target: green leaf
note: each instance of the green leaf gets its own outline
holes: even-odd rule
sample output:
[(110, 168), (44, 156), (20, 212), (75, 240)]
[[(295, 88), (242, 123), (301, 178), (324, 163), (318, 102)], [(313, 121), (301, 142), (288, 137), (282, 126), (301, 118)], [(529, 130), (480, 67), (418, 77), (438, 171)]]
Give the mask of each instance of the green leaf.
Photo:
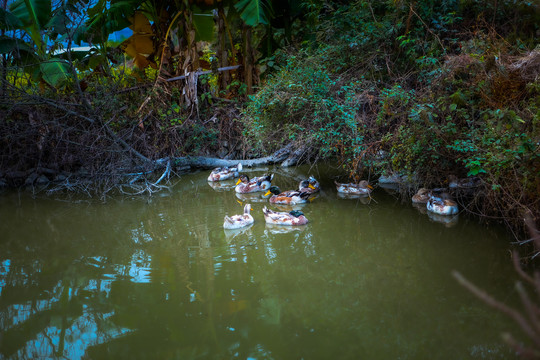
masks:
[(195, 26), (196, 34), (196, 41), (205, 41), (209, 42), (213, 41), (214, 35), (214, 27), (215, 25), (212, 13), (205, 13), (207, 14), (199, 13), (194, 13), (192, 17), (193, 23), (194, 28)]
[(26, 52), (33, 53), (34, 51), (33, 47), (20, 39), (16, 39), (5, 36), (0, 37), (0, 54), (6, 54), (14, 52), (24, 51)]
[(107, 8), (107, 1), (100, 0), (96, 5), (88, 10), (89, 19), (86, 23), (87, 32), (85, 40), (93, 39), (93, 43), (100, 42), (106, 42), (109, 35), (115, 31), (121, 30), (130, 26), (131, 24), (129, 19), (135, 12), (140, 5), (140, 1), (134, 0), (116, 1)]
[(62, 11), (58, 11), (50, 19), (46, 26), (47, 29), (51, 29), (53, 35), (60, 35), (66, 33), (71, 22), (69, 17), (66, 12)]
[(34, 42), (37, 47), (37, 53), (41, 56), (45, 56), (45, 43), (42, 37), (41, 31), (49, 21), (52, 15), (51, 4), (51, 0), (17, 0), (10, 5), (10, 9), (13, 15), (17, 17), (22, 22), (24, 30), (25, 30)]
[(10, 5), (10, 9), (13, 15), (17, 17), (22, 22), (25, 27), (35, 25), (38, 29), (42, 29), (50, 20), (52, 16), (52, 8), (50, 0), (16, 0)]
[(6, 10), (0, 8), (0, 29), (4, 30), (8, 30), (19, 29), (23, 27), (23, 25), (19, 18), (14, 15), (10, 12)]
[(71, 74), (70, 70), (70, 64), (62, 59), (54, 58), (40, 64), (40, 69), (42, 73), (43, 79), (49, 84), (54, 87), (60, 86), (65, 81), (70, 78)]
[(266, 8), (271, 13), (271, 9), (266, 1), (262, 0), (241, 0), (234, 6), (240, 13), (241, 18), (243, 19), (246, 25), (251, 26), (255, 26), (261, 24), (269, 24), (268, 15), (265, 11)]

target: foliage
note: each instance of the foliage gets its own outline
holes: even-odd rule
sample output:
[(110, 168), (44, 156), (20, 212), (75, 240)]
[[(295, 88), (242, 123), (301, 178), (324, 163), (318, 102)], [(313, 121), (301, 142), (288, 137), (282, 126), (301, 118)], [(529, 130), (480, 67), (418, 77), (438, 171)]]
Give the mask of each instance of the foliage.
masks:
[(242, 0), (234, 5), (237, 10), (240, 11), (240, 16), (248, 26), (255, 26), (261, 24), (268, 24), (269, 22), (267, 13), (271, 10), (270, 6), (263, 0)]
[[(244, 110), (246, 133), (258, 150), (270, 151), (292, 140), (312, 146), (312, 156), (336, 156), (355, 178), (366, 176), (368, 170), (378, 173), (393, 172), (411, 175), (426, 186), (446, 186), (448, 176), (479, 177), (484, 180), (486, 201), (475, 211), (518, 221), (523, 211), (530, 210), (540, 216), (540, 200), (537, 195), (540, 184), (540, 131), (538, 122), (540, 50), (527, 49), (523, 46), (538, 29), (532, 4), (525, 3), (516, 8), (511, 1), (504, 1), (482, 13), (480, 2), (436, 1), (386, 1), (382, 2), (355, 2), (349, 5), (335, 4), (331, 13), (323, 7), (311, 6), (310, 11), (318, 16), (316, 40), (305, 42), (302, 49), (285, 54), (281, 69), (271, 76)], [(524, 16), (524, 28), (510, 28), (502, 15)], [(472, 32), (465, 29), (473, 21), (478, 29)], [(484, 19), (488, 14), (492, 16), (489, 25)], [(524, 40), (510, 42), (518, 37)]]
[(263, 89), (253, 96), (246, 110), (244, 120), (246, 135), (253, 139), (264, 151), (272, 151), (291, 141), (313, 148), (314, 155), (324, 157), (335, 156), (343, 146), (354, 149), (361, 143), (361, 136), (355, 117), (357, 102), (356, 96), (357, 86), (356, 82), (347, 82), (331, 78), (324, 67), (318, 66), (316, 59), (300, 55), (289, 57), (285, 66), (269, 78)]
[[(415, 1), (401, 0), (339, 2), (247, 0), (235, 3), (206, 1), (153, 3), (139, 0), (99, 1), (84, 10), (80, 2), (59, 2), (49, 9), (43, 0), (19, 1), (0, 13), (0, 28), (5, 34), (0, 40), (0, 49), (9, 67), (2, 78), (21, 93), (54, 96), (62, 103), (84, 103), (84, 114), (106, 120), (115, 132), (132, 135), (137, 150), (147, 155), (200, 154), (238, 154), (223, 144), (248, 142), (252, 145), (243, 157), (271, 152), (291, 142), (304, 149), (303, 160), (330, 159), (341, 164), (354, 179), (373, 173), (397, 172), (414, 176), (425, 186), (445, 186), (449, 175), (481, 177), (488, 200), (479, 211), (491, 215), (502, 211), (515, 218), (526, 208), (540, 215), (538, 200), (540, 93), (539, 77), (540, 49), (534, 47), (539, 22), (534, 3), (503, 0), (487, 3), (476, 0)], [(200, 68), (211, 68), (214, 72), (191, 82), (164, 83), (159, 80)], [(111, 32), (131, 25), (134, 35), (122, 43), (123, 54), (105, 41)], [(55, 53), (67, 38), (69, 47), (83, 39), (97, 46), (79, 57), (75, 52)], [(217, 67), (241, 63), (244, 69), (216, 74)], [(72, 21), (77, 14), (89, 17), (82, 27)], [(235, 107), (243, 105), (243, 117), (240, 124)], [(200, 42), (217, 32), (214, 42)], [(144, 71), (126, 66), (128, 59)], [(242, 104), (253, 88), (259, 90)], [(221, 24), (214, 29), (214, 18)], [(216, 18), (207, 15), (216, 10)]]

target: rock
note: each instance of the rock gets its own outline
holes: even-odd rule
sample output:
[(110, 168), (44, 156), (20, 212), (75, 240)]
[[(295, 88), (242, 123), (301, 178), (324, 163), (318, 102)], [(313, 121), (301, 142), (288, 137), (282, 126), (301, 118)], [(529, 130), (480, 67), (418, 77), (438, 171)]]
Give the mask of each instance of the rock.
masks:
[(397, 174), (392, 174), (388, 176), (383, 175), (382, 174), (378, 180), (378, 182), (381, 184), (398, 184), (402, 182), (403, 181), (401, 176)]
[(42, 175), (38, 177), (35, 182), (38, 185), (45, 185), (49, 183), (50, 182), (48, 178), (44, 175)]
[(33, 185), (38, 177), (38, 174), (36, 173), (31, 173), (26, 179), (24, 184), (27, 186), (29, 186)]
[(68, 178), (63, 174), (59, 174), (55, 176), (54, 181), (55, 182), (63, 182)]

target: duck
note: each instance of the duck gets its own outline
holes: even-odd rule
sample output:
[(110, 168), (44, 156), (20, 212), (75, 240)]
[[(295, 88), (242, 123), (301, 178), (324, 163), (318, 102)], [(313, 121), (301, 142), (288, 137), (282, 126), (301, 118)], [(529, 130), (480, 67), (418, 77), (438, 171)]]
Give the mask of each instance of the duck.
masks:
[(273, 211), (269, 209), (265, 206), (262, 211), (264, 215), (265, 221), (266, 223), (271, 224), (290, 226), (294, 226), (307, 224), (308, 220), (305, 216), (302, 211), (295, 210), (288, 212), (279, 212)]
[(242, 164), (240, 163), (235, 167), (220, 167), (213, 169), (209, 176), (208, 177), (208, 181), (210, 182), (221, 181), (229, 179), (233, 179), (239, 177), (239, 172), (242, 171)]
[(339, 183), (335, 181), (338, 193), (342, 193), (354, 195), (369, 195), (374, 188), (365, 180), (361, 180), (358, 184), (350, 183)]
[(239, 179), (236, 183), (235, 192), (240, 193), (249, 193), (261, 191), (264, 191), (270, 188), (272, 179), (273, 179), (274, 174), (265, 175), (258, 177), (254, 178), (250, 180), (248, 176), (244, 174), (239, 175)]
[(251, 207), (250, 203), (244, 206), (244, 213), (241, 215), (225, 216), (223, 225), (224, 229), (236, 229), (244, 227), (250, 225), (254, 223), (254, 219), (250, 213)]
[(309, 178), (307, 179), (302, 180), (299, 184), (299, 191), (304, 192), (306, 192), (315, 193), (320, 191), (320, 185), (318, 181), (313, 176), (309, 176)]
[(428, 211), (440, 215), (454, 215), (458, 213), (459, 209), (457, 203), (451, 199), (449, 194), (445, 192), (436, 195), (432, 192), (426, 206)]
[(430, 197), (430, 190), (429, 190), (425, 188), (420, 188), (415, 195), (412, 196), (412, 202), (416, 204), (426, 204), (428, 201)]
[(312, 193), (310, 192), (304, 191), (288, 190), (290, 191), (281, 192), (280, 188), (276, 186), (271, 186), (265, 194), (264, 196), (267, 196), (271, 194), (275, 194), (270, 197), (269, 202), (273, 204), (295, 205), (296, 204), (305, 203)]

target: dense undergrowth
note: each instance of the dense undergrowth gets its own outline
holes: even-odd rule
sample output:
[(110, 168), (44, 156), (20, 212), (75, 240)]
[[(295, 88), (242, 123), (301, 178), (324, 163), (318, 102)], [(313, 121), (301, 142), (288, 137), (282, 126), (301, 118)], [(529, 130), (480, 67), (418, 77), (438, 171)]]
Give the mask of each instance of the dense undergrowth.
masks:
[[(278, 36), (280, 50), (259, 56), (260, 87), (246, 99), (246, 86), (234, 72), (226, 88), (217, 89), (218, 74), (202, 75), (191, 89), (183, 82), (160, 82), (156, 70), (139, 71), (121, 65), (126, 59), (116, 56), (117, 65), (79, 73), (77, 81), (59, 89), (33, 83), (20, 69), (11, 71), (3, 85), (0, 110), (1, 151), (0, 176), (10, 179), (10, 185), (22, 185), (30, 173), (83, 173), (98, 177), (128, 171), (139, 158), (155, 159), (191, 155), (244, 158), (266, 155), (290, 143), (303, 150), (302, 162), (335, 162), (353, 181), (368, 177), (372, 184), (378, 175), (398, 173), (411, 181), (411, 192), (417, 187), (445, 187), (451, 177), (480, 179), (474, 192), (462, 194), (461, 203), (465, 210), (488, 218), (507, 222), (514, 229), (522, 227), (522, 217), (529, 211), (540, 222), (540, 10), (536, 2), (457, 0), (320, 2), (306, 0), (301, 2), (302, 12), (287, 29), (288, 36)], [(201, 59), (210, 61), (217, 54), (211, 44), (205, 44)], [(253, 32), (260, 45), (267, 43), (268, 27)], [(239, 32), (230, 35), (239, 43)], [(192, 91), (190, 104), (187, 94)]]
[[(349, 173), (351, 179), (398, 172), (412, 180), (413, 187), (448, 187), (449, 177), (473, 177), (479, 186), (461, 202), (469, 212), (518, 225), (526, 212), (533, 212), (538, 219), (540, 211), (540, 46), (534, 39), (538, 31), (538, 6), (523, 2), (516, 6), (511, 1), (499, 2), (498, 8), (481, 8), (476, 1), (402, 2), (390, 3), (361, 2), (340, 7), (319, 23), (316, 40), (300, 48), (281, 53), (283, 67), (268, 78), (261, 90), (251, 98), (244, 111), (245, 133), (256, 148), (267, 153), (291, 141), (307, 147), (306, 158), (334, 161)], [(515, 28), (509, 27), (508, 17), (520, 18)]]

